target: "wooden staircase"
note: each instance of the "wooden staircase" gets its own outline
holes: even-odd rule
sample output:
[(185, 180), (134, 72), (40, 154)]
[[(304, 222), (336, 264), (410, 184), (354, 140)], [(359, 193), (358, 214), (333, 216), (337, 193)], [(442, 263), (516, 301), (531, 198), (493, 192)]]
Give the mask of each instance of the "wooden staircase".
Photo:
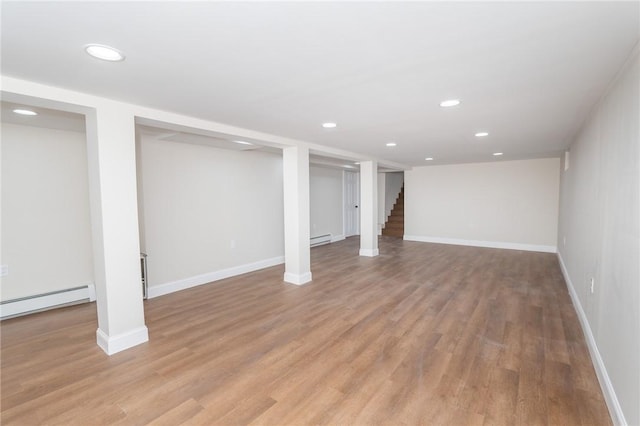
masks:
[(404, 233), (404, 186), (403, 186), (393, 207), (390, 215), (382, 231), (382, 235), (398, 237), (403, 237)]

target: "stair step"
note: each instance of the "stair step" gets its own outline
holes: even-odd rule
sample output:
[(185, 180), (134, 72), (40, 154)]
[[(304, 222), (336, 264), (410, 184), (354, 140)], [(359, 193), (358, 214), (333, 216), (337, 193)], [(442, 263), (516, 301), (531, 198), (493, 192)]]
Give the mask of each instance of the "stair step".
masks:
[(384, 229), (404, 229), (404, 223), (402, 222), (387, 222)]
[(403, 237), (404, 231), (404, 185), (400, 191), (391, 212), (383, 229), (381, 234), (388, 236)]
[(403, 237), (403, 230), (388, 230), (384, 229), (383, 231), (383, 235), (387, 236), (402, 237)]

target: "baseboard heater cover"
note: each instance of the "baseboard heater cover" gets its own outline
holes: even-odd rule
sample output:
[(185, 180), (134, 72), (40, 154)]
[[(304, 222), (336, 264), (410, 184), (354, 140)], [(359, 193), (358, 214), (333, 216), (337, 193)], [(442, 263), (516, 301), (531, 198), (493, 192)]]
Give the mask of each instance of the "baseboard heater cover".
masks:
[(330, 234), (325, 234), (319, 236), (311, 237), (310, 242), (310, 246), (313, 247), (330, 243), (332, 242), (332, 235)]
[(95, 287), (92, 282), (83, 286), (37, 295), (0, 302), (0, 319), (6, 319), (46, 310), (86, 302), (95, 301)]

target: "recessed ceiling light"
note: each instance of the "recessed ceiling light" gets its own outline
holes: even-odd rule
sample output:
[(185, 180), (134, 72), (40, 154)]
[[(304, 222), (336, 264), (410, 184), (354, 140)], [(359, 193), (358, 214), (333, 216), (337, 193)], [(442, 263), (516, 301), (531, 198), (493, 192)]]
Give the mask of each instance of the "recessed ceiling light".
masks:
[(20, 115), (30, 116), (34, 116), (38, 115), (38, 113), (34, 111), (26, 109), (13, 109), (13, 112)]
[(322, 127), (327, 128), (334, 128), (338, 125), (336, 123), (332, 122), (327, 122), (322, 124)]
[(245, 145), (253, 145), (252, 143), (244, 141), (236, 140), (233, 141), (233, 142), (238, 144)]
[(385, 144), (387, 145), (385, 146), (390, 147), (394, 147), (398, 145), (394, 142), (390, 142)]
[(449, 100), (446, 100), (441, 102), (440, 105), (442, 107), (451, 107), (456, 106), (460, 104), (460, 100), (458, 99), (453, 99)]
[(479, 132), (474, 134), (476, 135), (474, 136), (479, 137), (485, 137), (489, 135), (489, 133), (487, 132)]
[(112, 47), (104, 45), (94, 44), (90, 44), (85, 46), (85, 51), (90, 55), (96, 58), (112, 62), (121, 61), (125, 59), (124, 54), (118, 50)]
[(501, 152), (496, 152), (492, 154), (495, 156), (501, 156), (504, 154)]
[(433, 157), (427, 157), (426, 156), (425, 161), (432, 161), (433, 159)]
[(359, 162), (354, 162), (355, 165), (359, 165), (361, 163)]

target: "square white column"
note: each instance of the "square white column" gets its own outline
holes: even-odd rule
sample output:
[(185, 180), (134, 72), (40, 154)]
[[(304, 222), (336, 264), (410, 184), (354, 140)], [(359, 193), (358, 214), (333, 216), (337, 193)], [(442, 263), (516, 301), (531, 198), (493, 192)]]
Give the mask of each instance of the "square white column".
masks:
[(283, 149), (284, 214), (285, 269), (284, 281), (294, 284), (301, 285), (311, 281), (312, 277), (310, 269), (310, 222), (309, 199), (309, 150), (305, 147), (291, 147)]
[(361, 187), (360, 194), (360, 222), (361, 226), (360, 233), (360, 256), (367, 256), (371, 257), (379, 255), (378, 242), (378, 206), (377, 161), (361, 161), (360, 166), (360, 183)]
[(138, 225), (134, 115), (117, 104), (105, 104), (87, 116), (87, 141), (90, 201), (95, 281), (98, 318), (97, 343), (109, 355), (148, 341), (148, 331), (144, 321), (143, 297), (142, 293)]
[(386, 173), (377, 173), (377, 186), (378, 190), (377, 195), (378, 199), (377, 200), (378, 206), (377, 215), (377, 234), (382, 236), (382, 230), (385, 224), (386, 218), (385, 198), (386, 196)]

